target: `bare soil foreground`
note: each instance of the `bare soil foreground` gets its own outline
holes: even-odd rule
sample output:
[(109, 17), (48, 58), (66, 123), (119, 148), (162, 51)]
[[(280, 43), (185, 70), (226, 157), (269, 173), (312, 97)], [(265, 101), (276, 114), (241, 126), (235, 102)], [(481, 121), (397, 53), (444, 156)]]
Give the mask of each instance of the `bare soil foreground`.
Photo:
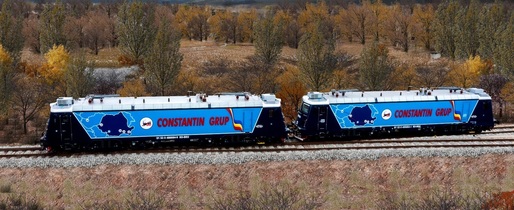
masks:
[(109, 203), (125, 202), (135, 196), (149, 200), (163, 199), (163, 209), (205, 209), (213, 205), (213, 201), (227, 199), (244, 191), (255, 195), (268, 187), (292, 190), (302, 199), (313, 199), (321, 205), (317, 209), (376, 209), (379, 203), (392, 198), (402, 198), (417, 199), (425, 197), (436, 191), (449, 191), (463, 195), (487, 191), (493, 192), (510, 191), (514, 190), (514, 154), (484, 155), (479, 157), (383, 158), (376, 160), (255, 162), (237, 165), (125, 165), (118, 166), (106, 165), (89, 168), (0, 168), (0, 186), (10, 186), (10, 190), (1, 190), (0, 199), (4, 199), (12, 194), (22, 195), (26, 200), (35, 200), (46, 209), (80, 209), (101, 208)]

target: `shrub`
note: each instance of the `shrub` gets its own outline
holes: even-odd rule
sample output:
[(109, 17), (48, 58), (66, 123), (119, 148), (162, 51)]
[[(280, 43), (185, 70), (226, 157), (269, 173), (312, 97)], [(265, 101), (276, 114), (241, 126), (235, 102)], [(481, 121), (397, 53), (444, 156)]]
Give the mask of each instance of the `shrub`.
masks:
[(164, 205), (164, 199), (152, 193), (145, 193), (141, 192), (137, 192), (132, 194), (126, 199), (125, 208), (126, 209), (148, 210), (159, 209), (163, 209)]
[(225, 195), (227, 196), (215, 198), (214, 201), (208, 208), (213, 209), (233, 210), (240, 209), (295, 209), (299, 209), (306, 210), (319, 208), (323, 202), (323, 200), (316, 197), (312, 196), (305, 192), (302, 192), (299, 188), (295, 187), (288, 183), (276, 185), (266, 185), (258, 189), (256, 193), (251, 193), (247, 191), (241, 190), (236, 191), (236, 193)]
[(505, 205), (501, 202), (495, 202), (498, 200), (491, 200), (491, 192), (481, 192), (475, 191), (468, 195), (465, 195), (461, 192), (454, 192), (447, 190), (434, 190), (431, 192), (426, 194), (425, 197), (420, 198), (404, 197), (399, 197), (392, 195), (387, 195), (376, 204), (376, 209), (439, 209), (443, 210), (448, 209), (504, 209)]
[(514, 209), (514, 191), (509, 191), (511, 192), (503, 192), (492, 194), (492, 196), (482, 205), (481, 206), (482, 209)]
[(0, 209), (14, 209), (35, 210), (40, 210), (44, 209), (40, 203), (36, 200), (32, 199), (27, 200), (22, 194), (11, 194), (7, 199), (1, 202), (0, 203)]
[(91, 203), (84, 203), (80, 205), (80, 208), (85, 209), (83, 210), (90, 209), (97, 209), (108, 210), (112, 210), (123, 209), (121, 203), (116, 201), (111, 201), (101, 202), (95, 201)]
[(11, 184), (9, 183), (4, 183), (0, 184), (0, 193), (10, 193), (12, 189), (11, 188)]

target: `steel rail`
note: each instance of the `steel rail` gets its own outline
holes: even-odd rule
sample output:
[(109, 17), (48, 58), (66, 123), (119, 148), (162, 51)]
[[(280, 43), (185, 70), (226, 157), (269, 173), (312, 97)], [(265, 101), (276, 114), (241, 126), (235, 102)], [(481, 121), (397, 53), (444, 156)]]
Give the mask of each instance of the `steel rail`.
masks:
[(514, 138), (498, 139), (434, 139), (430, 140), (412, 139), (391, 139), (369, 140), (339, 141), (307, 142), (293, 142), (282, 144), (223, 147), (205, 147), (183, 146), (176, 146), (157, 148), (151, 148), (143, 150), (127, 150), (100, 152), (81, 152), (77, 153), (67, 152), (54, 154), (44, 151), (39, 147), (0, 147), (0, 158), (40, 157), (55, 156), (64, 157), (77, 157), (88, 154), (99, 155), (138, 154), (167, 153), (213, 153), (217, 154), (222, 153), (257, 152), (278, 152), (301, 151), (343, 150), (362, 150), (367, 149), (371, 150), (382, 149), (397, 149), (420, 148), (476, 148), (480, 147), (484, 148), (499, 147), (514, 147)]

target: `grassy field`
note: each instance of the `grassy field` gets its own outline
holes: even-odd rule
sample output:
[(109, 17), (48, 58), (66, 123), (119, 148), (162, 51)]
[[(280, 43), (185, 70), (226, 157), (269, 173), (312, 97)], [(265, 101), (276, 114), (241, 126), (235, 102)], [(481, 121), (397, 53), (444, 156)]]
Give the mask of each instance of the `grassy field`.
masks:
[[(184, 55), (183, 65), (183, 70), (190, 68), (196, 68), (205, 61), (222, 57), (235, 61), (241, 61), (254, 54), (254, 48), (252, 44), (248, 43), (227, 44), (221, 43), (217, 43), (213, 41), (196, 41), (182, 40), (181, 45), (181, 51)], [(118, 48), (105, 48), (99, 51), (99, 55), (88, 54), (88, 59), (95, 62), (98, 67), (120, 67), (118, 59), (122, 53)], [(389, 47), (390, 56), (395, 59), (408, 63), (413, 63), (426, 62), (430, 60), (430, 55), (428, 51), (420, 48), (413, 48), (410, 52), (406, 53), (392, 47)], [(336, 51), (345, 52), (351, 55), (358, 57), (363, 49), (363, 45), (357, 43), (337, 42)], [(36, 54), (24, 49), (22, 53), (22, 61), (34, 64), (41, 64), (45, 62), (44, 56), (40, 54)], [(290, 60), (296, 56), (296, 49), (285, 46), (282, 51), (281, 57), (281, 61), (285, 61)]]
[(0, 172), (0, 208), (3, 204), (12, 206), (11, 201), (33, 205), (37, 205), (46, 209), (205, 209), (242, 209), (237, 207), (250, 203), (254, 205), (288, 205), (289, 209), (397, 209), (403, 206), (409, 206), (415, 209), (445, 204), (454, 205), (452, 209), (477, 209), (484, 205), (496, 192), (514, 190), (514, 176), (513, 155), (485, 155), (480, 157), (382, 158), (375, 160), (254, 162), (243, 164), (213, 165), (104, 165), (91, 168), (3, 168)]

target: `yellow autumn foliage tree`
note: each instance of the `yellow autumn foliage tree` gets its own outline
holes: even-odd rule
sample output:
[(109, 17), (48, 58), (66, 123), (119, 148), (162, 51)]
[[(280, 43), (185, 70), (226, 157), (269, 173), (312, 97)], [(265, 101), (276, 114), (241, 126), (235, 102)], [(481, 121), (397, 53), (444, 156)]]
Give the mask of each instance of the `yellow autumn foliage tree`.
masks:
[(379, 41), (380, 38), (385, 35), (385, 22), (391, 17), (390, 12), (390, 8), (384, 4), (383, 4), (382, 0), (377, 0), (372, 2), (369, 8), (370, 10), (370, 16), (371, 24), (369, 28), (371, 33), (373, 36), (375, 41)]
[(306, 8), (299, 13), (298, 18), (298, 22), (301, 27), (303, 32), (312, 32), (320, 29), (323, 35), (324, 39), (331, 39), (333, 35), (332, 34), (332, 28), (334, 27), (333, 18), (329, 13), (329, 9), (325, 2), (323, 1), (315, 4), (311, 3), (306, 4)]
[(69, 54), (62, 45), (56, 46), (54, 45), (44, 56), (47, 62), (42, 65), (39, 73), (45, 80), (47, 84), (53, 87), (60, 87), (65, 88), (64, 73), (69, 61)]
[(501, 93), (503, 96), (506, 102), (513, 103), (514, 105), (514, 82), (509, 82), (502, 88)]
[(291, 120), (296, 118), (297, 113), (297, 109), (301, 100), (301, 99), (306, 92), (306, 88), (304, 84), (298, 76), (301, 74), (299, 69), (295, 66), (287, 65), (284, 73), (280, 75), (277, 79), (280, 89), (277, 93), (277, 97), (282, 99), (282, 107), (283, 111), (286, 121), (290, 122)]
[(11, 96), (12, 88), (12, 82), (14, 75), (14, 70), (11, 65), (12, 63), (12, 59), (5, 49), (0, 44), (0, 120), (5, 120), (10, 110), (9, 100)]
[(502, 116), (504, 118), (499, 120), (503, 121), (504, 120), (511, 121), (514, 111), (514, 105), (513, 107), (514, 101), (514, 82), (510, 81), (502, 88), (501, 92), (501, 96), (505, 103), (504, 106), (505, 110), (504, 114), (506, 115)]
[(331, 88), (334, 89), (340, 90), (341, 89), (351, 89), (357, 87), (357, 83), (356, 85), (355, 82), (354, 75), (349, 74), (349, 72), (345, 69), (336, 69), (333, 73), (332, 84)]
[(432, 26), (435, 18), (435, 12), (433, 7), (430, 3), (426, 5), (416, 5), (414, 8), (412, 16), (413, 16), (413, 34), (417, 41), (418, 42), (423, 45), (426, 50), (431, 50), (433, 46), (433, 40), (434, 38)]
[(474, 56), (476, 57), (471, 57), (463, 63), (454, 65), (450, 73), (450, 77), (453, 84), (460, 87), (467, 88), (478, 85), (478, 80), (480, 76), (488, 73), (489, 67), (486, 61), (481, 60), (480, 56)]
[(211, 9), (208, 7), (198, 6), (184, 5), (180, 5), (174, 19), (175, 22), (178, 27), (179, 31), (181, 31), (182, 35), (190, 40), (194, 40), (193, 39), (201, 41), (202, 40), (207, 39), (209, 32), (209, 26), (207, 21), (211, 16)]
[(416, 74), (415, 67), (414, 65), (405, 64), (401, 64), (401, 65), (396, 66), (394, 70), (391, 75), (389, 75), (391, 83), (391, 89), (394, 90), (404, 90), (415, 87), (417, 88), (419, 85), (416, 80), (418, 79)]
[(188, 92), (189, 91), (196, 91), (198, 90), (198, 86), (202, 83), (200, 73), (196, 70), (188, 70), (184, 71), (180, 71), (177, 77), (177, 82), (173, 85), (175, 85), (173, 88), (174, 94), (182, 94), (182, 95)]
[(174, 20), (175, 22), (178, 26), (178, 28), (181, 32), (183, 36), (183, 37), (187, 37), (188, 39), (192, 39), (191, 35), (188, 29), (188, 22), (190, 21), (192, 14), (190, 11), (191, 10), (189, 5), (182, 5), (178, 7), (178, 10), (175, 16)]
[(145, 87), (145, 86), (141, 80), (133, 79), (135, 80), (130, 80), (126, 81), (123, 83), (123, 87), (118, 90), (117, 92), (120, 96), (125, 97), (132, 97), (145, 96), (150, 95), (146, 92)]
[(274, 16), (274, 24), (277, 24), (281, 22), (285, 25), (289, 25), (293, 20), (294, 19), (292, 15), (288, 12), (283, 10), (278, 10)]
[(12, 63), (12, 59), (8, 52), (4, 49), (2, 45), (0, 45), (0, 65), (5, 66), (10, 65)]
[(282, 37), (283, 37), (285, 42), (289, 47), (297, 49), (302, 34), (301, 29), (298, 23), (296, 15), (293, 14), (293, 12), (286, 10), (278, 10), (274, 16), (274, 24), (277, 25), (281, 23), (282, 23), (283, 27), (283, 33)]
[(251, 11), (243, 12), (239, 15), (237, 20), (238, 22), (237, 26), (238, 26), (239, 37), (239, 41), (242, 42), (248, 42), (253, 43), (254, 37), (253, 38), (254, 29), (253, 27), (256, 22), (258, 18), (258, 14), (256, 10), (254, 9), (249, 10)]
[(316, 22), (321, 22), (329, 20), (331, 18), (328, 12), (329, 11), (328, 7), (324, 1), (321, 2), (316, 4), (307, 3), (306, 6), (305, 10), (301, 11), (298, 17), (298, 21), (301, 26), (305, 28), (315, 26)]
[(237, 21), (239, 14), (226, 10), (218, 10), (215, 15), (209, 18), (210, 31), (213, 37), (216, 41), (228, 43), (231, 41), (234, 45), (237, 40), (237, 31), (238, 27), (237, 26), (238, 22)]

